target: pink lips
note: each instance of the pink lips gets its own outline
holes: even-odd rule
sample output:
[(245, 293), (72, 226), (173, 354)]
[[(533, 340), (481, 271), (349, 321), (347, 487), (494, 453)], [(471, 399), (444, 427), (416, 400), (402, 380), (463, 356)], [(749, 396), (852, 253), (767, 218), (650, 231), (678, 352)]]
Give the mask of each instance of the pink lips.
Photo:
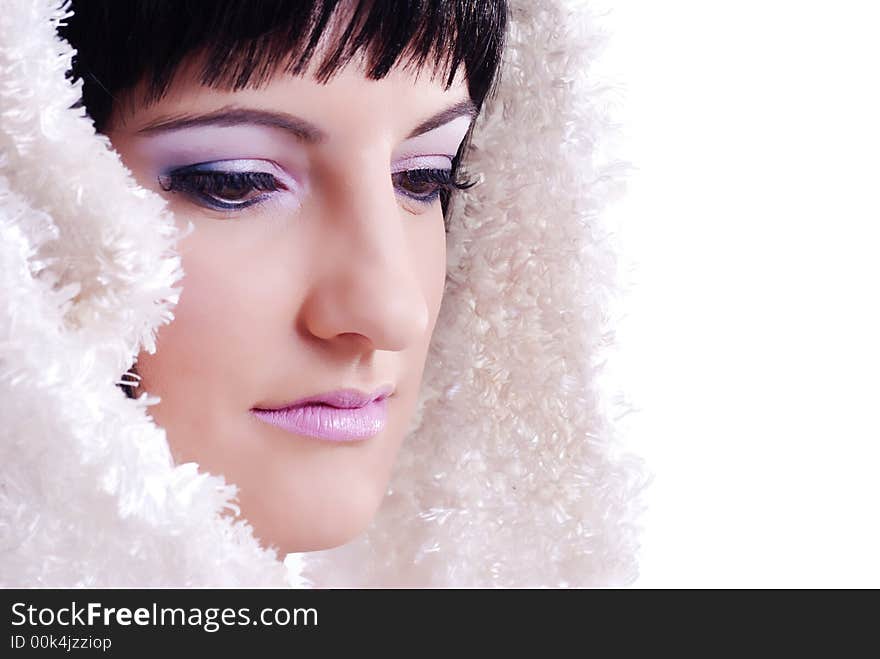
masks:
[(295, 401), (280, 408), (270, 409), (255, 408), (250, 411), (262, 421), (296, 434), (306, 435), (325, 440), (346, 442), (360, 440), (377, 435), (384, 429), (387, 416), (387, 398), (392, 391), (392, 387), (385, 387), (371, 395), (352, 389), (339, 390)]

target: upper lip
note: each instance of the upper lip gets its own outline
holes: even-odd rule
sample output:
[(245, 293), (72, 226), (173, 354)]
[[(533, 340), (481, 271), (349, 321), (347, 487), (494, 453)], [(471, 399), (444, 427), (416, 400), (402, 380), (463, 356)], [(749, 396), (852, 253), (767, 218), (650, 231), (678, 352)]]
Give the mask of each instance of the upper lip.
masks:
[(390, 384), (375, 389), (373, 393), (367, 393), (357, 388), (348, 388), (336, 390), (303, 398), (277, 406), (269, 407), (257, 407), (258, 410), (280, 410), (309, 404), (320, 403), (339, 408), (361, 408), (374, 401), (386, 398), (392, 394), (394, 389)]

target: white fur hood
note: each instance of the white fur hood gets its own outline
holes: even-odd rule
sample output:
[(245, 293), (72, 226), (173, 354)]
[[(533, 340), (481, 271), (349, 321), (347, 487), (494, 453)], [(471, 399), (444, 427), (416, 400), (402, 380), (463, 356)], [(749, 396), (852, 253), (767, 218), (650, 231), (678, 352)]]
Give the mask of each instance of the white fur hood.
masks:
[(605, 39), (590, 8), (574, 2), (514, 0), (498, 93), (484, 106), (466, 163), (484, 182), (461, 194), (450, 219), (447, 288), (427, 362), (419, 408), (397, 461), (387, 497), (367, 533), (338, 549), (289, 556), (283, 563), (259, 547), (248, 525), (219, 514), (234, 501), (236, 488), (190, 464), (174, 465), (163, 430), (153, 423), (144, 401), (129, 400), (116, 385), (142, 347), (152, 351), (157, 327), (172, 321), (182, 273), (175, 247), (176, 229), (162, 199), (136, 185), (105, 137), (96, 135), (83, 110), (72, 110), (80, 89), (64, 78), (73, 51), (56, 37), (55, 25), (65, 14), (50, 0), (9, 0), (0, 14), (0, 586), (574, 586), (627, 584), (636, 577), (638, 495), (643, 480), (639, 461), (620, 453), (609, 395), (597, 386), (597, 376), (614, 336), (607, 309), (618, 282), (617, 261), (601, 216), (606, 203), (623, 190), (626, 164), (598, 156), (611, 128), (590, 68)]

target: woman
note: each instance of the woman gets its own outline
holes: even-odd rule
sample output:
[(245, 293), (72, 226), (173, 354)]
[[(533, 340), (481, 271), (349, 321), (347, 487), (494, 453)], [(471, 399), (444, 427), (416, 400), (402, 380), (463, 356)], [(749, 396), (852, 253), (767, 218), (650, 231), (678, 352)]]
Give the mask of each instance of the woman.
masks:
[[(583, 225), (604, 193), (578, 130), (575, 85), (560, 62), (544, 61), (545, 51), (591, 46), (583, 35), (565, 33), (568, 11), (561, 3), (542, 13), (524, 3), (507, 4), (459, 0), (416, 10), (402, 3), (342, 2), (76, 2), (60, 33), (78, 52), (71, 72), (88, 116), (74, 110), (75, 88), (64, 87), (58, 59), (45, 58), (51, 3), (41, 25), (22, 7), (3, 27), (7, 58), (4, 102), (21, 111), (5, 114), (4, 253), (9, 295), (4, 302), (4, 422), (3, 524), (8, 530), (2, 582), (11, 585), (435, 585), (545, 585), (621, 583), (633, 578), (632, 471), (611, 457), (611, 434), (590, 379), (601, 342), (601, 273), (612, 256), (586, 241)], [(133, 364), (129, 399), (106, 386)], [(507, 36), (507, 66), (492, 96)], [(465, 167), (481, 173), (483, 186), (466, 180)]]

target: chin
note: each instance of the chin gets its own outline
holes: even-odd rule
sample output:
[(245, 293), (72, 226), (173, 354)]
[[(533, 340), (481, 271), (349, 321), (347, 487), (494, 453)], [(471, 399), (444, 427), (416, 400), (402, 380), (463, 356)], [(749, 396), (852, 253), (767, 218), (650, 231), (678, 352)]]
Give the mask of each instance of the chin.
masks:
[[(335, 548), (348, 543), (364, 532), (373, 520), (382, 501), (383, 487), (377, 497), (373, 492), (366, 496), (355, 496), (349, 490), (344, 497), (325, 498), (323, 505), (315, 506), (308, 510), (294, 506), (287, 508), (271, 518), (254, 516), (252, 520), (242, 507), (242, 513), (254, 528), (254, 533), (264, 547), (275, 549), (280, 558), (289, 553), (309, 552)], [(290, 515), (295, 510), (297, 514)]]

